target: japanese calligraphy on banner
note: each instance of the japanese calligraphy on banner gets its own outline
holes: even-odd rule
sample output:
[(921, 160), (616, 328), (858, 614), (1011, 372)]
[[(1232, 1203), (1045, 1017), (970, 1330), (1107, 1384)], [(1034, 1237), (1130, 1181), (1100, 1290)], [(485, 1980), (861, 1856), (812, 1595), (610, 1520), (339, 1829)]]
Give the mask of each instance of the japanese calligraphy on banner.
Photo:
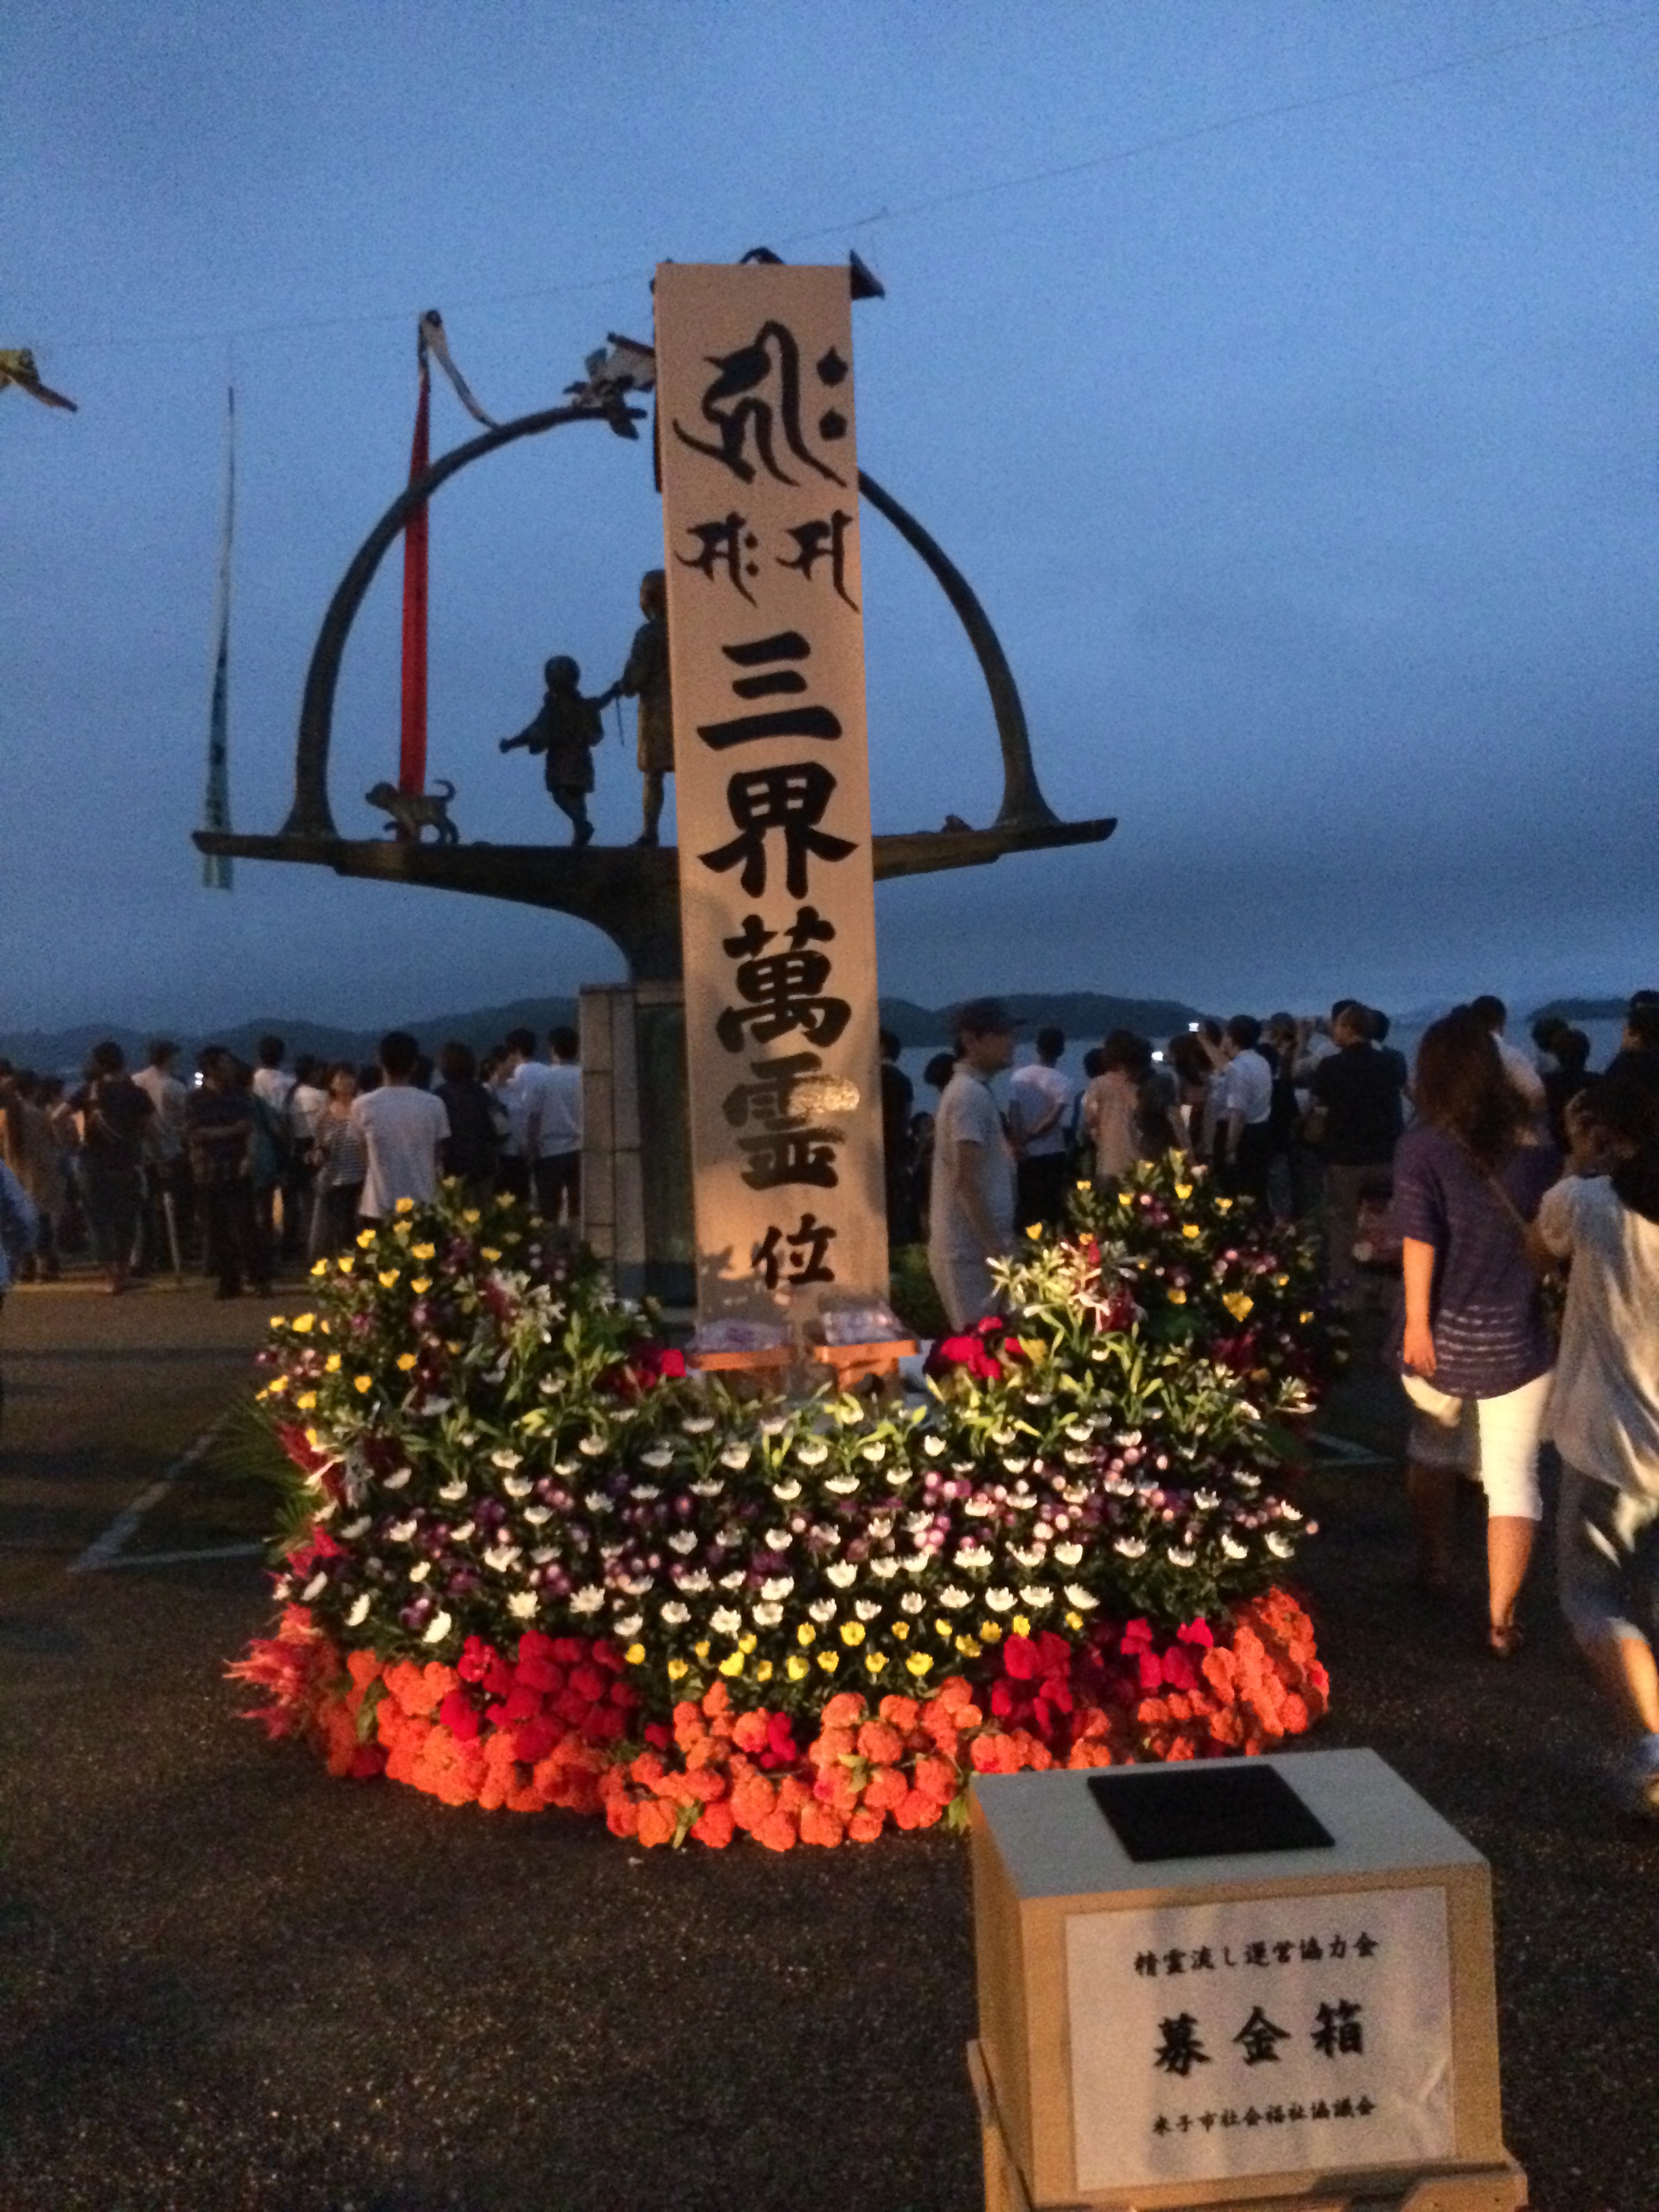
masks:
[(1430, 2162), (1454, 2155), (1452, 2022), (1445, 1894), (1440, 1887), (1421, 1887), (1074, 1917), (1066, 1923), (1077, 2186), (1081, 2191), (1182, 2180)]
[(888, 1266), (880, 1146), (877, 988), (848, 279), (846, 267), (662, 265), (656, 275), (656, 336), (700, 1315), (799, 1321), (845, 1297), (886, 1297)]

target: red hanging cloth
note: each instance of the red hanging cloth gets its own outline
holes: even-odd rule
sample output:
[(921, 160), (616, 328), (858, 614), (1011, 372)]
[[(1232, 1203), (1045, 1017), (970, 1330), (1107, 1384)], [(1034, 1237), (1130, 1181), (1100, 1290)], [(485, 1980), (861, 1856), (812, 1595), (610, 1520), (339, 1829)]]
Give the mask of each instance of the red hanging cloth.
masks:
[[(427, 756), (428, 510), (424, 501), (410, 514), (404, 526), (401, 738), (398, 782), (401, 792), (419, 794), (425, 790)], [(419, 392), (410, 471), (411, 483), (425, 473), (428, 465), (430, 381), (424, 345), (420, 353)]]

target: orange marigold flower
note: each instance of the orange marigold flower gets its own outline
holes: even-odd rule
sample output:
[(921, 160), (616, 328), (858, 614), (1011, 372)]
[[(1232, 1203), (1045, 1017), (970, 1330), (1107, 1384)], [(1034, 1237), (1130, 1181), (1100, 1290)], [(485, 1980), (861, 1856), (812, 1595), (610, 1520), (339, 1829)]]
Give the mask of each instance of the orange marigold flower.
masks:
[(721, 1799), (706, 1804), (690, 1832), (698, 1841), (714, 1848), (722, 1849), (729, 1845), (736, 1831), (732, 1808), (728, 1800)]
[(906, 1696), (890, 1694), (883, 1698), (878, 1709), (881, 1718), (901, 1730), (908, 1730), (916, 1725), (919, 1709), (916, 1700)]
[(776, 1790), (768, 1777), (752, 1770), (744, 1772), (734, 1784), (731, 1795), (733, 1815), (738, 1826), (751, 1831), (774, 1811), (776, 1802)]
[(915, 1770), (915, 1786), (941, 1806), (947, 1804), (956, 1796), (961, 1786), (961, 1778), (956, 1768), (950, 1761), (936, 1755), (917, 1759)]
[(360, 1692), (366, 1689), (380, 1674), (382, 1662), (377, 1655), (368, 1650), (356, 1650), (348, 1655), (346, 1663), (354, 1685)]
[(849, 1841), (866, 1844), (876, 1840), (883, 1832), (885, 1823), (884, 1814), (865, 1805), (855, 1812), (848, 1821), (847, 1832)]
[(769, 1814), (752, 1831), (756, 1841), (774, 1850), (783, 1851), (793, 1849), (798, 1840), (796, 1817), (779, 1809)]
[(842, 1692), (832, 1697), (823, 1709), (820, 1717), (821, 1727), (829, 1729), (854, 1726), (862, 1717), (866, 1710), (864, 1699), (860, 1694), (851, 1692)]
[(894, 1809), (894, 1817), (896, 1826), (907, 1831), (932, 1826), (942, 1817), (945, 1806), (921, 1789), (911, 1789)]
[(672, 1805), (659, 1799), (650, 1799), (640, 1804), (635, 1835), (641, 1847), (650, 1848), (672, 1844), (678, 1823)]
[(857, 1748), (865, 1758), (878, 1765), (891, 1765), (902, 1756), (904, 1748), (902, 1738), (890, 1721), (866, 1721), (858, 1732)]
[(764, 1713), (752, 1711), (742, 1714), (736, 1718), (732, 1727), (732, 1740), (743, 1751), (752, 1755), (758, 1755), (768, 1748), (768, 1718)]
[(909, 1786), (899, 1767), (894, 1765), (880, 1767), (872, 1775), (864, 1791), (863, 1798), (864, 1805), (876, 1811), (891, 1810), (901, 1802), (908, 1793)]
[(803, 1844), (832, 1848), (839, 1845), (844, 1838), (845, 1825), (842, 1816), (830, 1806), (812, 1800), (802, 1808), (799, 1814), (799, 1840)]
[(704, 1695), (702, 1703), (702, 1711), (710, 1717), (727, 1712), (730, 1706), (730, 1697), (724, 1680), (716, 1680)]

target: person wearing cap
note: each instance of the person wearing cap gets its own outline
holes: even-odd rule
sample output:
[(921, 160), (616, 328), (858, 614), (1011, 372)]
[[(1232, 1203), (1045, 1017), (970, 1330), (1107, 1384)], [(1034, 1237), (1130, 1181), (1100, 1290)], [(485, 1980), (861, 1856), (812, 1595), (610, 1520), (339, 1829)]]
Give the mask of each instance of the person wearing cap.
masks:
[(991, 1261), (1011, 1254), (1014, 1243), (1016, 1176), (1014, 1157), (989, 1085), (1012, 1061), (1016, 1023), (1002, 1000), (980, 998), (962, 1006), (956, 1020), (957, 1064), (940, 1100), (934, 1129), (928, 1250), (930, 1268), (953, 1328), (962, 1330), (996, 1309), (999, 1293), (990, 1271)]

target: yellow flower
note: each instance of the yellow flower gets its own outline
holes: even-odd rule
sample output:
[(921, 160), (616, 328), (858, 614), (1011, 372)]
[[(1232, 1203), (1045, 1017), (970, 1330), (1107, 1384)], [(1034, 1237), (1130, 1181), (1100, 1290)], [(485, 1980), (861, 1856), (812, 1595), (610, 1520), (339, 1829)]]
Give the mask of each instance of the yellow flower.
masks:
[(1080, 1193), (1087, 1193), (1092, 1188), (1091, 1183), (1086, 1179), (1080, 1179), (1076, 1182), (1074, 1188)]
[(283, 1376), (278, 1376), (274, 1378), (269, 1387), (270, 1392), (273, 1395), (281, 1394), (288, 1389), (288, 1379)]
[(786, 1672), (790, 1680), (799, 1682), (806, 1677), (810, 1670), (809, 1662), (800, 1655), (791, 1655), (786, 1662)]
[(721, 1674), (729, 1678), (736, 1677), (742, 1673), (744, 1662), (744, 1656), (739, 1650), (731, 1653), (720, 1663), (719, 1671)]
[(1234, 1291), (1224, 1296), (1221, 1303), (1235, 1320), (1242, 1323), (1254, 1307), (1254, 1300), (1243, 1291)]
[(1274, 1275), (1272, 1279), (1274, 1288), (1283, 1289), (1287, 1286), (1290, 1279), (1288, 1274), (1281, 1273)]
[(1003, 1632), (1000, 1625), (994, 1621), (987, 1621), (982, 1623), (978, 1632), (980, 1641), (983, 1644), (994, 1644), (1001, 1640)]
[(314, 1428), (307, 1427), (306, 1433), (307, 1444), (313, 1450), (320, 1450), (323, 1447), (325, 1440), (321, 1433)]
[(323, 1259), (317, 1261), (309, 1271), (313, 1279), (325, 1277), (330, 1271), (329, 1261)]
[(372, 1248), (375, 1241), (376, 1232), (371, 1230), (366, 1230), (360, 1233), (356, 1241), (359, 1249), (367, 1250)]
[(1133, 1205), (1133, 1193), (1127, 1191), (1121, 1191), (1118, 1197), (1118, 1203), (1121, 1208), (1127, 1210)]
[(1179, 1184), (1175, 1187), (1175, 1194), (1178, 1200), (1184, 1202), (1193, 1195), (1193, 1188), (1191, 1184)]
[(431, 1279), (425, 1277), (412, 1279), (410, 1287), (416, 1295), (422, 1295), (431, 1288)]
[(817, 1662), (820, 1668), (827, 1673), (832, 1674), (837, 1669), (839, 1663), (839, 1655), (832, 1650), (824, 1650), (817, 1654)]
[(366, 1393), (373, 1387), (373, 1376), (368, 1374), (362, 1374), (354, 1377), (354, 1386), (359, 1393)]
[(753, 1633), (744, 1633), (738, 1638), (738, 1642), (739, 1650), (746, 1655), (755, 1649), (757, 1639)]
[(313, 1390), (301, 1394), (296, 1397), (295, 1405), (300, 1411), (308, 1412), (315, 1408), (317, 1402), (317, 1395)]
[(396, 1200), (394, 1211), (400, 1214), (411, 1212), (414, 1209), (414, 1200), (407, 1197), (400, 1197)]
[(626, 1663), (635, 1666), (641, 1664), (646, 1657), (646, 1650), (642, 1644), (636, 1642), (628, 1646), (623, 1654)]
[(416, 1354), (406, 1352), (398, 1357), (396, 1364), (399, 1370), (408, 1372), (413, 1370), (416, 1364)]
[(666, 1670), (670, 1680), (678, 1680), (683, 1678), (690, 1670), (688, 1662), (677, 1658), (668, 1661)]
[(962, 1636), (957, 1641), (956, 1649), (961, 1656), (970, 1660), (981, 1655), (981, 1644), (970, 1636)]
[(840, 1632), (842, 1643), (854, 1648), (864, 1642), (866, 1632), (862, 1625), (855, 1620), (842, 1624)]
[(1081, 1632), (1085, 1626), (1083, 1617), (1075, 1611), (1069, 1611), (1065, 1617), (1067, 1626), (1076, 1632)]
[(816, 1631), (811, 1624), (804, 1622), (799, 1625), (797, 1632), (798, 1642), (804, 1647), (809, 1647), (816, 1639)]
[(891, 1624), (890, 1632), (893, 1637), (901, 1641), (907, 1640), (910, 1632), (908, 1624), (903, 1620), (896, 1620)]
[(287, 1318), (280, 1315), (275, 1315), (270, 1317), (268, 1326), (274, 1331), (286, 1328), (289, 1325)]
[(1231, 1197), (1218, 1197), (1214, 1200), (1217, 1211), (1224, 1213), (1230, 1211), (1234, 1202)]
[(1298, 1316), (1299, 1323), (1305, 1326), (1313, 1321), (1314, 1316), (1312, 1310), (1304, 1310)]
[(1034, 1241), (1040, 1239), (1043, 1233), (1044, 1224), (1041, 1220), (1027, 1224), (1024, 1232), (1027, 1237)]
[(757, 1663), (756, 1678), (758, 1682), (763, 1684), (771, 1680), (774, 1672), (773, 1663), (769, 1661), (762, 1661)]
[(310, 1333), (315, 1324), (316, 1316), (313, 1313), (305, 1313), (294, 1317), (290, 1323), (291, 1328), (295, 1332), (302, 1334)]
[(481, 1214), (478, 1209), (469, 1209), (463, 1212), (462, 1219), (467, 1225), (476, 1225), (481, 1221)]
[(1029, 1618), (1022, 1614), (1016, 1614), (1012, 1620), (1011, 1628), (1012, 1633), (1022, 1638), (1030, 1638), (1032, 1632), (1032, 1626)]
[(864, 1663), (868, 1673), (873, 1676), (881, 1674), (887, 1662), (887, 1654), (872, 1649), (866, 1654)]
[(1182, 1227), (1182, 1237), (1188, 1240), (1197, 1240), (1201, 1233), (1200, 1226), (1194, 1224), (1185, 1224)]
[(927, 1654), (918, 1653), (910, 1656), (906, 1662), (907, 1668), (914, 1676), (920, 1677), (930, 1670), (933, 1663), (932, 1657)]
[(335, 1373), (339, 1370), (341, 1364), (341, 1356), (337, 1352), (330, 1353), (325, 1364), (325, 1372)]
[(355, 1270), (355, 1257), (349, 1254), (339, 1257), (337, 1264), (340, 1273), (345, 1275), (350, 1275)]
[(429, 1261), (435, 1256), (435, 1247), (431, 1243), (411, 1247), (412, 1257), (422, 1261)]
[(936, 1618), (934, 1624), (934, 1629), (937, 1635), (948, 1641), (955, 1633), (951, 1621), (943, 1618)]
[(491, 1247), (480, 1247), (481, 1255), (486, 1261), (494, 1262), (499, 1261), (501, 1256), (501, 1249)]
[(711, 1647), (708, 1640), (702, 1640), (694, 1645), (694, 1654), (700, 1662), (706, 1662), (709, 1656)]
[(1171, 1289), (1168, 1294), (1170, 1303), (1178, 1305), (1184, 1304), (1187, 1301), (1187, 1294), (1183, 1290)]
[(459, 1340), (446, 1342), (446, 1349), (452, 1356), (458, 1355), (463, 1351), (463, 1345)]
[(379, 1273), (378, 1280), (381, 1288), (389, 1290), (396, 1285), (399, 1279), (399, 1271), (395, 1268), (382, 1271)]

